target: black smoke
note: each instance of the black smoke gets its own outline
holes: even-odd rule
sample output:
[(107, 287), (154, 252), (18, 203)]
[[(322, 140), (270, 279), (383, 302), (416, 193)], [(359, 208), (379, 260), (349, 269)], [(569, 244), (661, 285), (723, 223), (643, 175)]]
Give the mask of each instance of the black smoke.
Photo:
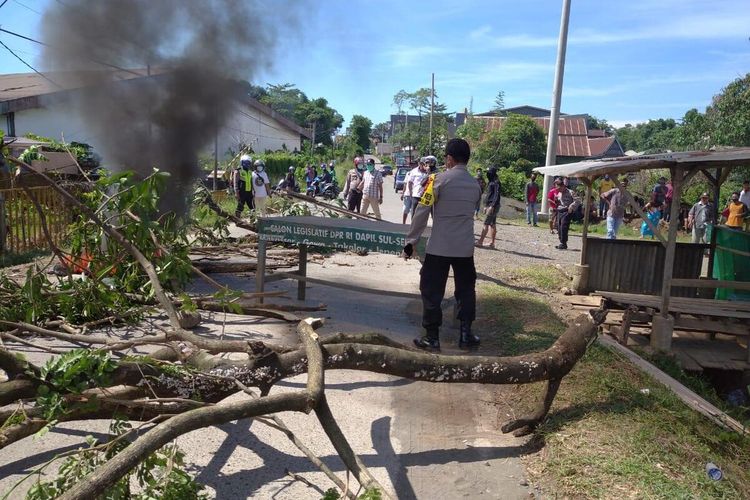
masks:
[[(237, 103), (238, 80), (250, 80), (273, 61), (277, 30), (293, 23), (293, 13), (288, 2), (251, 0), (66, 0), (51, 3), (42, 23), (45, 68), (52, 71), (69, 86), (80, 86), (82, 90), (68, 94), (68, 98), (94, 135), (107, 164), (148, 174), (154, 166), (172, 173), (177, 184), (187, 185), (198, 173), (198, 153), (206, 149)], [(186, 198), (176, 193), (178, 200)]]

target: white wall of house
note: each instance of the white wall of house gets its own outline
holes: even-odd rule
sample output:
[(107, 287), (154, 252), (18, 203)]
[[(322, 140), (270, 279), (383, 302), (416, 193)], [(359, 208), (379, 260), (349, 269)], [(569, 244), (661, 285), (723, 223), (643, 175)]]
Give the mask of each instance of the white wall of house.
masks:
[[(301, 149), (301, 141), (299, 133), (290, 129), (273, 118), (246, 104), (238, 102), (236, 109), (219, 135), (218, 140), (218, 151), (221, 159), (229, 148), (237, 152), (240, 144), (250, 145), (255, 152), (282, 150), (284, 145), (290, 151)], [(29, 133), (60, 140), (63, 133), (67, 142), (74, 141), (88, 143), (101, 153), (102, 149), (96, 146), (101, 143), (96, 131), (89, 129), (79, 115), (64, 104), (55, 104), (48, 107), (31, 109), (15, 112), (14, 117), (16, 135), (21, 136)], [(0, 118), (0, 126), (8, 136), (7, 116), (3, 114)], [(205, 148), (213, 152), (213, 141), (209, 141)]]
[[(97, 135), (89, 129), (79, 115), (64, 104), (58, 104), (48, 107), (30, 109), (14, 112), (15, 133), (18, 137), (31, 133), (60, 141), (63, 133), (67, 142), (74, 141), (87, 143), (95, 146), (97, 142)], [(4, 131), (8, 135), (7, 118), (4, 114), (0, 120)]]
[(220, 157), (224, 155), (230, 147), (235, 152), (239, 150), (241, 144), (248, 145), (257, 153), (261, 153), (267, 150), (275, 151), (282, 150), (285, 146), (288, 151), (301, 150), (301, 141), (299, 133), (288, 128), (275, 119), (244, 103), (238, 103), (237, 108), (219, 135), (218, 140), (218, 152)]

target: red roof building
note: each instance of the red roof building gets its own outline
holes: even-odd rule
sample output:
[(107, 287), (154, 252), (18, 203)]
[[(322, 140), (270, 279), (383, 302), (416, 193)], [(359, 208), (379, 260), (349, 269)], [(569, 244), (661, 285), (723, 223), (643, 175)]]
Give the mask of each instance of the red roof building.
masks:
[[(607, 136), (606, 131), (597, 129), (587, 129), (587, 115), (566, 115), (559, 118), (558, 127), (558, 140), (556, 149), (557, 163), (567, 163), (586, 159), (624, 156), (624, 152), (619, 142), (615, 136)], [(475, 119), (486, 121), (485, 128), (487, 131), (501, 128), (506, 117), (490, 116), (481, 116), (475, 115)], [(544, 131), (548, 136), (550, 123), (550, 117), (531, 117)]]

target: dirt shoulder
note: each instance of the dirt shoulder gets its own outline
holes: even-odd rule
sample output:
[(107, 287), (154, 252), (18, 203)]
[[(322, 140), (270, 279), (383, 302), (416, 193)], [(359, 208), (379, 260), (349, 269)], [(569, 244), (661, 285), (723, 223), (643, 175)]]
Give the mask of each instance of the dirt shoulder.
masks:
[[(540, 451), (523, 456), (523, 461), (531, 484), (543, 497), (604, 498), (750, 498), (750, 442), (745, 438), (725, 432), (686, 406), (668, 390), (641, 372), (619, 355), (595, 343), (563, 382), (546, 422), (538, 429), (532, 441)], [(496, 250), (480, 249), (475, 255), (478, 272), (479, 325), (485, 347), (510, 355), (542, 350), (552, 344), (575, 314), (559, 290), (570, 283), (566, 275), (580, 257), (580, 236), (571, 235), (568, 252), (554, 249), (557, 238), (546, 229), (529, 227), (517, 219), (499, 225)], [(497, 405), (519, 413), (538, 397), (538, 384), (499, 387), (496, 391)], [(725, 473), (725, 479), (718, 482), (710, 480), (705, 473), (705, 464), (710, 461), (719, 464)]]

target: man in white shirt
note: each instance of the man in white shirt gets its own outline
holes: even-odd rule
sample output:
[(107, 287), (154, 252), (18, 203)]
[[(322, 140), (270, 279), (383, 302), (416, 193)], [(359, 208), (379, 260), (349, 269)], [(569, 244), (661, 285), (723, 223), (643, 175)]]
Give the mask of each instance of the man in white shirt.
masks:
[(429, 157), (424, 157), (419, 160), (419, 164), (411, 172), (411, 179), (410, 177), (411, 184), (412, 206), (412, 221), (417, 207), (424, 193), (426, 183), (429, 176), (429, 168), (426, 159)]
[(266, 172), (265, 171), (265, 163), (261, 160), (257, 160), (254, 164), (255, 169), (252, 173), (252, 181), (254, 193), (254, 199), (255, 209), (259, 212), (261, 217), (266, 217), (266, 212), (267, 200), (271, 193), (270, 185), (270, 181)]
[(403, 186), (404, 186), (401, 196), (401, 200), (403, 201), (402, 220), (402, 224), (406, 224), (407, 217), (411, 213), (412, 203), (412, 189), (411, 182), (412, 174), (415, 169), (412, 169), (405, 174)]
[(362, 202), (362, 213), (367, 214), (369, 208), (372, 207), (374, 214), (377, 219), (381, 219), (380, 206), (383, 201), (383, 179), (381, 173), (375, 169), (374, 159), (370, 159), (367, 163), (366, 170), (363, 176), (362, 185), (362, 191), (363, 195)]

